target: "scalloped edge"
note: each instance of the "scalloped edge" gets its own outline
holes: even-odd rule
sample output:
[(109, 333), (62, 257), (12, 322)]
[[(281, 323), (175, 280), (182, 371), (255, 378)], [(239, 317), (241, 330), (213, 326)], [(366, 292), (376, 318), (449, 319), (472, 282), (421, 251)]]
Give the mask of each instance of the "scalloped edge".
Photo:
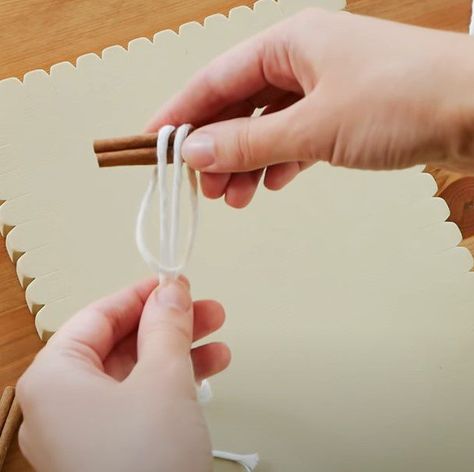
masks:
[[(12, 76), (0, 80), (0, 86), (7, 81), (15, 81), (22, 85), (28, 78), (35, 75), (41, 75), (52, 76), (53, 70), (64, 65), (76, 69), (85, 61), (89, 61), (90, 59), (102, 61), (107, 59), (112, 50), (120, 49), (125, 53), (135, 50), (140, 45), (149, 44), (150, 46), (164, 40), (166, 36), (179, 36), (184, 33), (189, 28), (195, 28), (197, 24), (204, 29), (212, 17), (223, 17), (229, 20), (240, 11), (245, 10), (254, 13), (259, 6), (266, 3), (272, 3), (276, 5), (284, 17), (289, 17), (284, 13), (286, 4), (291, 5), (291, 0), (256, 0), (252, 6), (242, 5), (234, 7), (228, 10), (227, 14), (221, 13), (217, 13), (206, 16), (202, 22), (194, 20), (184, 23), (179, 26), (177, 31), (168, 28), (154, 33), (152, 38), (144, 36), (135, 38), (129, 41), (126, 46), (115, 44), (108, 46), (101, 50), (99, 54), (92, 52), (86, 53), (79, 56), (73, 61), (62, 61), (54, 64), (48, 69), (43, 68), (33, 69), (25, 73), (22, 78)], [(321, 8), (336, 11), (340, 11), (345, 9), (347, 5), (346, 0), (333, 0), (330, 2), (323, 0), (325, 5), (314, 5)], [(297, 8), (302, 10), (303, 6)], [(290, 5), (289, 9), (294, 9)]]

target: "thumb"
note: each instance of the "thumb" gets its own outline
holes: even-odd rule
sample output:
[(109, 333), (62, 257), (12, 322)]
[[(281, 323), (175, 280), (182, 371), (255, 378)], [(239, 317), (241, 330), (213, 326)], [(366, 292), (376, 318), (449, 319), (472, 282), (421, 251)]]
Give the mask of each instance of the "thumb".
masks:
[(234, 119), (205, 126), (194, 131), (184, 142), (182, 150), (183, 158), (189, 166), (197, 170), (212, 173), (240, 172), (257, 170), (275, 164), (299, 160), (303, 160), (297, 151), (299, 147), (297, 142), (298, 134), (296, 130), (299, 122), (298, 118), (293, 119), (297, 107), (293, 106), (276, 113), (255, 117)]
[(145, 305), (138, 330), (137, 345), (137, 366), (154, 375), (169, 367), (176, 367), (185, 369), (184, 374), (188, 374), (188, 368), (192, 379), (192, 365), (190, 359), (190, 354), (193, 330), (193, 305), (188, 286), (179, 280), (171, 280), (163, 283), (152, 292)]

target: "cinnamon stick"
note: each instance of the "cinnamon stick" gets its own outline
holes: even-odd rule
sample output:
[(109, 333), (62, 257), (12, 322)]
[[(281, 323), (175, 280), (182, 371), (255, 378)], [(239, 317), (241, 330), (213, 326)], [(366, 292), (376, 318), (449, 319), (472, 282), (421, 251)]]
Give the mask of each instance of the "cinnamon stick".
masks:
[[(139, 165), (153, 165), (157, 163), (156, 148), (141, 148), (135, 149), (109, 151), (96, 154), (97, 160), (100, 167), (130, 166)], [(172, 156), (169, 151), (167, 160), (168, 164), (172, 162)]]
[[(22, 413), (19, 405), (15, 397), (13, 399), (0, 435), (0, 470), (1, 470), (5, 461), (7, 454), (9, 448), (17, 432), (22, 420)], [(9, 397), (10, 393), (7, 394)]]
[(132, 149), (149, 148), (156, 148), (157, 137), (157, 133), (150, 133), (146, 134), (122, 137), (105, 139), (98, 140), (94, 141), (94, 152), (98, 154), (107, 152), (120, 151)]
[(14, 398), (15, 391), (14, 387), (7, 386), (4, 390), (2, 395), (0, 399), (0, 435), (3, 428)]
[[(149, 133), (147, 134), (95, 140), (93, 144), (94, 151), (96, 155), (99, 167), (132, 166), (137, 165), (155, 165), (157, 162), (156, 153), (157, 133)], [(172, 163), (172, 151), (174, 139), (174, 133), (170, 136), (168, 151), (168, 163)]]

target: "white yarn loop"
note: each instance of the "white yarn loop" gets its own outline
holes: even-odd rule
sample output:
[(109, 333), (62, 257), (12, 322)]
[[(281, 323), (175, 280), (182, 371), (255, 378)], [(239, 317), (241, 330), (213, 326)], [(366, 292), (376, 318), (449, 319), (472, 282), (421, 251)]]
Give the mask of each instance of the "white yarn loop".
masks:
[[(180, 199), (182, 183), (182, 168), (183, 164), (181, 150), (184, 141), (192, 128), (191, 125), (182, 125), (177, 129), (173, 126), (168, 125), (159, 130), (157, 144), (157, 166), (154, 170), (148, 187), (142, 200), (138, 214), (136, 230), (136, 241), (139, 252), (147, 263), (152, 271), (158, 274), (161, 281), (167, 278), (177, 278), (184, 268), (190, 256), (194, 242), (198, 219), (197, 179), (193, 170), (188, 169), (190, 185), (191, 221), (187, 244), (182, 262), (178, 262), (178, 248), (180, 213)], [(160, 219), (160, 236), (159, 259), (156, 259), (145, 240), (145, 222), (157, 185), (158, 187)], [(167, 160), (169, 140), (174, 131), (176, 130), (173, 149), (173, 185), (170, 200), (167, 182)]]
[[(153, 174), (153, 178), (158, 178), (160, 227), (160, 240), (159, 255), (161, 263), (167, 266), (170, 264), (169, 257), (169, 224), (169, 200), (167, 188), (167, 166), (168, 144), (169, 139), (176, 128), (172, 126), (166, 126), (158, 133), (157, 148), (157, 173)], [(159, 273), (161, 279), (162, 270), (160, 266)], [(147, 204), (151, 205), (151, 197)], [(172, 157), (174, 161), (175, 156)]]
[[(180, 202), (182, 183), (182, 171), (183, 163), (181, 151), (182, 146), (192, 127), (186, 124), (181, 126), (177, 129), (170, 125), (162, 127), (158, 133), (157, 146), (157, 165), (153, 170), (152, 177), (142, 200), (138, 213), (136, 231), (136, 244), (141, 255), (152, 271), (157, 274), (161, 283), (167, 278), (177, 278), (188, 262), (194, 243), (198, 220), (197, 178), (195, 172), (188, 167), (188, 175), (190, 191), (191, 219), (187, 244), (182, 261), (178, 262), (178, 245), (180, 225)], [(158, 187), (160, 231), (159, 259), (156, 259), (145, 240), (145, 222), (157, 187)], [(258, 454), (244, 455), (221, 451), (213, 451), (214, 457), (239, 463), (249, 472), (253, 471), (258, 463)], [(170, 199), (167, 182), (167, 160), (170, 136), (175, 132), (173, 148), (173, 179)], [(208, 381), (204, 380), (197, 389), (199, 404), (207, 404), (212, 398), (212, 391)]]

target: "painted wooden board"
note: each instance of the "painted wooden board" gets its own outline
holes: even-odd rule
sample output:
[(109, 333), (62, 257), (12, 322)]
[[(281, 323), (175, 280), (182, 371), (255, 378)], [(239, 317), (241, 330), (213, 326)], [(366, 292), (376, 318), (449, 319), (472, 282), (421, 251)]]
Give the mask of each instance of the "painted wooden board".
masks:
[[(157, 33), (152, 42), (142, 37), (129, 43), (128, 51), (118, 45), (105, 49), (100, 57), (94, 54), (78, 57), (76, 67), (67, 62), (53, 65), (50, 75), (39, 69), (25, 75), (24, 81), (9, 79), (0, 82), (0, 98), (3, 112), (0, 117), (0, 201), (6, 200), (0, 211), (0, 222), (9, 253), (16, 263), (20, 281), (25, 288), (28, 305), (34, 314), (41, 310), (36, 319), (38, 330), (47, 337), (75, 310), (87, 301), (143, 275), (147, 271), (136, 252), (132, 238), (138, 203), (150, 174), (151, 168), (98, 170), (92, 151), (92, 141), (96, 138), (141, 132), (150, 115), (188, 80), (193, 72), (212, 58), (240, 41), (306, 6), (317, 5), (335, 9), (343, 8), (344, 2), (329, 0), (263, 0), (256, 3), (254, 9), (242, 7), (231, 10), (228, 18), (223, 15), (214, 15), (207, 18), (203, 27), (197, 21), (183, 25), (178, 34), (168, 30)], [(116, 270), (123, 263), (127, 270)], [(126, 261), (119, 259), (123, 253)]]
[[(467, 250), (456, 247), (461, 237), (456, 225), (444, 222), (449, 214), (444, 201), (433, 197), (437, 189), (433, 179), (418, 168), (392, 173), (357, 172), (320, 165), (301, 175), (293, 185), (280, 193), (260, 192), (250, 208), (240, 213), (229, 209), (221, 202), (203, 201), (199, 234), (189, 273), (196, 297), (217, 297), (228, 309), (228, 324), (218, 338), (228, 341), (234, 353), (233, 366), (213, 382), (216, 399), (206, 408), (216, 448), (247, 452), (258, 451), (262, 458), (261, 471), (381, 471), (471, 471), (473, 460), (474, 413), (471, 404), (474, 391), (474, 275), (469, 272), (473, 262)], [(23, 83), (12, 79), (0, 83), (0, 134), (0, 218), (9, 253), (15, 261), (40, 333), (46, 337), (80, 306), (149, 273), (136, 251), (133, 236), (136, 211), (152, 169), (97, 169), (91, 147), (92, 139), (139, 132), (149, 115), (187, 80), (193, 71), (226, 48), (308, 3), (342, 9), (341, 1), (258, 1), (254, 11), (244, 8), (233, 10), (230, 17), (211, 16), (203, 27), (195, 23), (184, 25), (178, 34), (162, 32), (151, 42), (143, 38), (132, 42), (127, 51), (116, 46), (105, 50), (101, 59), (94, 55), (80, 57), (76, 68), (66, 62), (53, 67), (50, 75), (37, 70), (27, 75)]]

